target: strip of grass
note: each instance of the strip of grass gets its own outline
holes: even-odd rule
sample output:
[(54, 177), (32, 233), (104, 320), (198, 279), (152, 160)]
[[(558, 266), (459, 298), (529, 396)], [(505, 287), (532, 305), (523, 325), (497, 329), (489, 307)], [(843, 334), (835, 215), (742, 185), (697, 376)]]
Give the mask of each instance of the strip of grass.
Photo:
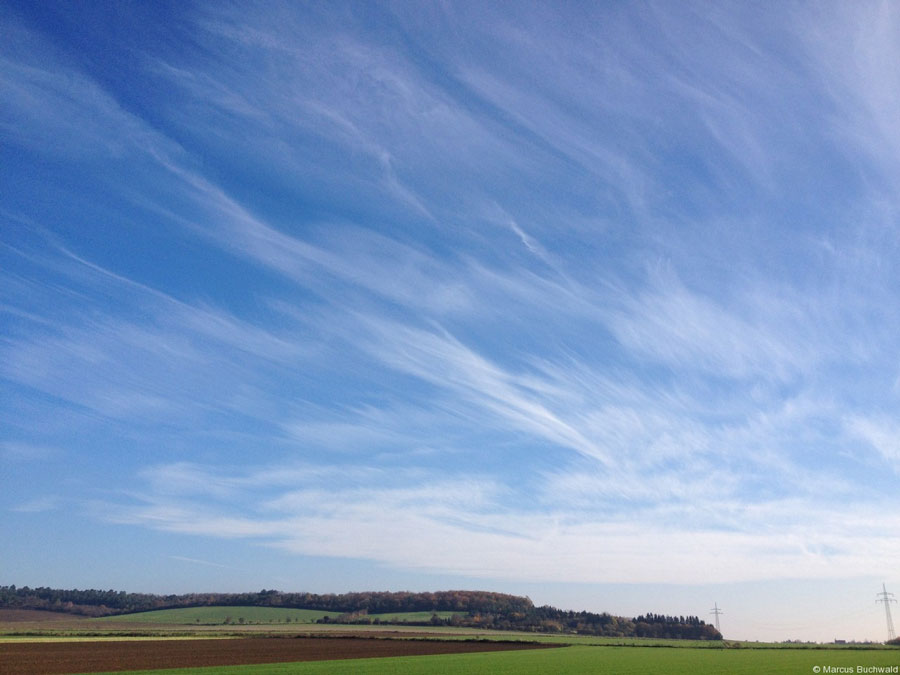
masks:
[(813, 673), (816, 666), (826, 673), (825, 666), (849, 668), (855, 673), (858, 666), (890, 667), (900, 665), (900, 651), (871, 651), (855, 652), (843, 650), (812, 651), (808, 650), (666, 649), (643, 647), (569, 647), (556, 649), (431, 656), (323, 661), (300, 663), (266, 664), (246, 666), (144, 671), (132, 671), (132, 675), (286, 675), (337, 675), (350, 672), (374, 675), (468, 675), (472, 673), (490, 673), (500, 675), (531, 675), (610, 672), (620, 675), (697, 675), (729, 673), (736, 675), (795, 675), (799, 673)]
[(724, 649), (781, 650), (867, 650), (900, 650), (881, 644), (851, 644), (841, 645), (806, 643), (774, 643), (727, 641), (700, 641), (648, 638), (622, 638), (564, 634), (554, 634), (478, 629), (465, 627), (361, 624), (356, 625), (295, 623), (241, 624), (166, 623), (162, 624), (135, 622), (115, 623), (118, 619), (137, 614), (109, 617), (81, 622), (79, 626), (57, 627), (31, 626), (23, 630), (23, 624), (0, 624), (0, 640), (7, 639), (23, 640), (85, 638), (96, 639), (106, 637), (124, 639), (139, 637), (244, 637), (254, 635), (283, 635), (288, 634), (318, 636), (349, 633), (377, 637), (381, 634), (407, 634), (418, 639), (464, 640), (473, 638), (492, 640), (522, 640), (558, 645), (693, 648), (720, 650)]
[(174, 624), (187, 625), (214, 625), (252, 623), (257, 624), (290, 623), (308, 624), (329, 615), (334, 617), (336, 613), (317, 610), (246, 606), (210, 606), (187, 608), (171, 609), (110, 616), (92, 620), (94, 622)]

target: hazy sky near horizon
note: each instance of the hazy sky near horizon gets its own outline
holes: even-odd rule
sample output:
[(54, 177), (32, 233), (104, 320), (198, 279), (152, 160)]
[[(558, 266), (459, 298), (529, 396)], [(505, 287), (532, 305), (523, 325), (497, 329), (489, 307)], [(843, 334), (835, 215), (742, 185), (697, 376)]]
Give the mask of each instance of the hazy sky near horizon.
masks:
[[(900, 5), (890, 2), (767, 3), (239, 3), (153, 2), (31, 3), (14, 0), (1, 7), (0, 352), (1, 583), (175, 591), (483, 588), (528, 593), (537, 602), (621, 613), (651, 611), (707, 616), (714, 600), (735, 615), (731, 637), (884, 639), (883, 611), (873, 601), (881, 583), (900, 585)], [(766, 616), (782, 603), (800, 607), (777, 627)]]

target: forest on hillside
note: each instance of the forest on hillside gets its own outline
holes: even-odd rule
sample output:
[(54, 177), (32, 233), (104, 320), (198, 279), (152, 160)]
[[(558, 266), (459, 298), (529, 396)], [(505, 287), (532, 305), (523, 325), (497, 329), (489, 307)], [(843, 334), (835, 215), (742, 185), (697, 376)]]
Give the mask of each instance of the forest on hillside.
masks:
[(334, 613), (334, 617), (324, 618), (323, 622), (357, 624), (390, 623), (372, 615), (405, 612), (456, 612), (452, 617), (446, 618), (434, 614), (427, 624), (554, 633), (574, 633), (598, 636), (672, 638), (717, 640), (723, 637), (716, 629), (695, 616), (670, 616), (651, 613), (633, 618), (618, 617), (605, 613), (565, 610), (545, 605), (537, 608), (529, 598), (493, 592), (456, 590), (432, 592), (355, 592), (340, 594), (291, 593), (265, 589), (254, 593), (195, 593), (176, 595), (160, 595), (108, 590), (70, 590), (11, 586), (0, 586), (0, 608), (40, 609), (89, 616), (104, 616), (162, 609), (210, 606), (255, 606), (321, 610)]

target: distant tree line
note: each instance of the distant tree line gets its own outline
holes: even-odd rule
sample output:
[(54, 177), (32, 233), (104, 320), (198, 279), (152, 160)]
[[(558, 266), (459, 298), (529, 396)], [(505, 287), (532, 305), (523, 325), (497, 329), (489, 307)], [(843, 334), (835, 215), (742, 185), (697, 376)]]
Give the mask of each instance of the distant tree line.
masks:
[[(535, 607), (530, 598), (493, 592), (460, 590), (418, 593), (408, 592), (359, 592), (335, 594), (289, 593), (264, 589), (256, 593), (196, 593), (177, 595), (157, 595), (108, 590), (71, 590), (11, 586), (0, 586), (0, 608), (41, 609), (90, 616), (101, 616), (164, 609), (206, 606), (256, 606), (322, 610), (335, 615), (322, 619), (323, 623), (371, 624), (393, 622), (369, 615), (408, 612), (433, 612), (431, 618), (419, 625), (442, 625), (551, 633), (563, 633), (617, 637), (639, 637), (717, 640), (722, 637), (716, 629), (695, 616), (667, 616), (649, 613), (635, 618), (618, 617), (605, 613), (579, 612), (547, 606)], [(436, 612), (454, 612), (452, 617), (441, 617)]]
[(254, 606), (311, 609), (333, 612), (337, 615), (356, 612), (367, 614), (407, 612), (449, 611), (466, 613), (471, 611), (504, 614), (527, 611), (533, 607), (531, 599), (504, 594), (482, 591), (447, 591), (418, 593), (406, 592), (358, 592), (339, 594), (289, 593), (264, 589), (255, 593), (196, 593), (177, 595), (158, 595), (109, 590), (66, 590), (43, 587), (33, 588), (0, 585), (0, 607), (39, 609), (89, 615), (106, 615), (176, 608), (207, 606)]
[[(721, 640), (722, 636), (715, 628), (696, 617), (677, 617), (653, 615), (631, 619), (603, 613), (598, 614), (586, 611), (561, 610), (551, 606), (533, 607), (524, 612), (498, 613), (471, 611), (465, 615), (456, 615), (445, 619), (436, 615), (426, 624), (482, 628), (489, 629), (617, 637), (637, 637), (706, 640)], [(357, 623), (366, 623), (366, 617), (359, 617)]]
[(695, 616), (667, 616), (649, 613), (633, 619), (635, 627), (634, 631), (635, 637), (661, 638), (710, 639), (721, 639), (721, 634), (711, 625), (706, 623)]

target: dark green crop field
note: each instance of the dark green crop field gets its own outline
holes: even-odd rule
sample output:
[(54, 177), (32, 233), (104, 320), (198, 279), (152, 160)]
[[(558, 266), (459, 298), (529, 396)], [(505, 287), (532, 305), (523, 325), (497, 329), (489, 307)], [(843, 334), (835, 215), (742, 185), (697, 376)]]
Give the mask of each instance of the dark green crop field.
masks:
[(900, 650), (859, 650), (729, 649), (717, 650), (685, 648), (681, 649), (642, 647), (598, 647), (576, 646), (538, 651), (343, 660), (230, 667), (143, 671), (142, 675), (286, 675), (336, 675), (350, 672), (377, 675), (470, 675), (474, 673), (488, 673), (500, 675), (527, 675), (601, 673), (613, 673), (617, 675), (697, 675), (714, 674), (747, 675), (797, 675), (845, 671), (879, 673), (900, 665)]

